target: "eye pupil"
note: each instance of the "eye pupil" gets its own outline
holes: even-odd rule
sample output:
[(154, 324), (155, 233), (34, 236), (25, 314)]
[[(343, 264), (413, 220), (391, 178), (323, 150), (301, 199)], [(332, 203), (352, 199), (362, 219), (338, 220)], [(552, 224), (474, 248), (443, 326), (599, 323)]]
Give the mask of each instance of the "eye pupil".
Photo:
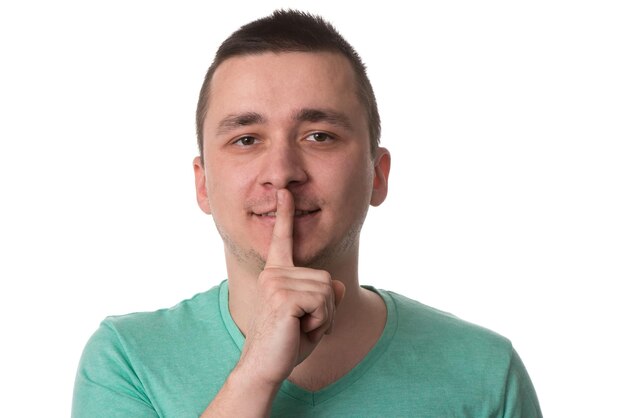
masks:
[(322, 133), (315, 133), (313, 136), (315, 140), (315, 141), (322, 142), (326, 140), (327, 138), (326, 134)]
[(253, 145), (254, 143), (254, 138), (249, 136), (247, 137), (245, 137), (241, 138), (241, 143), (244, 145)]

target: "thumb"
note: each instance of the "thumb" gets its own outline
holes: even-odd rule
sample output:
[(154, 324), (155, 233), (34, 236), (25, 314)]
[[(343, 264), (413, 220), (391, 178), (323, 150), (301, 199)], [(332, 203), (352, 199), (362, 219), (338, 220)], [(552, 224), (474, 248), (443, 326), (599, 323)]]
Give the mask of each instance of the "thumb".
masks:
[[(346, 290), (345, 286), (341, 281), (332, 279), (331, 284), (334, 294), (334, 299), (335, 309), (339, 306), (343, 299), (345, 295), (345, 290)], [(331, 334), (333, 330), (334, 326), (334, 317), (330, 326), (326, 331), (325, 334)]]
[(346, 290), (345, 286), (341, 281), (337, 280), (332, 280), (332, 285), (335, 297), (335, 307), (339, 306), (345, 295), (345, 290)]

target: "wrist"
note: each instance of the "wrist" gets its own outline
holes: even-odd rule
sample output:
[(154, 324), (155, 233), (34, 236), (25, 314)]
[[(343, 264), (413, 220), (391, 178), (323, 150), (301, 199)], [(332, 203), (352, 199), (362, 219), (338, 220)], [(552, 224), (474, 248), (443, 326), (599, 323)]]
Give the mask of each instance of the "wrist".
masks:
[(259, 373), (257, 367), (240, 362), (232, 371), (227, 380), (226, 384), (233, 387), (238, 388), (245, 394), (248, 400), (252, 397), (262, 403), (266, 401), (270, 403), (272, 402), (282, 383), (282, 380), (279, 381), (266, 378)]

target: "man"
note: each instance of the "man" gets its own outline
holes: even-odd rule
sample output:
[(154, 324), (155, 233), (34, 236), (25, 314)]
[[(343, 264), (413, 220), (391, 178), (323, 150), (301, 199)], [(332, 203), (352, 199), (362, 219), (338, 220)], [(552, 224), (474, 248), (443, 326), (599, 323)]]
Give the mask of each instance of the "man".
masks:
[(509, 340), (393, 293), (358, 285), (359, 234), (369, 206), (385, 201), (390, 164), (390, 152), (379, 146), (380, 124), (374, 94), (359, 56), (327, 22), (303, 13), (280, 11), (241, 28), (222, 44), (203, 84), (198, 105), (197, 124), (200, 155), (194, 161), (198, 205), (212, 217), (224, 242), (228, 281), (168, 310), (107, 318), (86, 346), (77, 375), (73, 414), (77, 417), (180, 417), (313, 416), (536, 417), (542, 415), (531, 383)]

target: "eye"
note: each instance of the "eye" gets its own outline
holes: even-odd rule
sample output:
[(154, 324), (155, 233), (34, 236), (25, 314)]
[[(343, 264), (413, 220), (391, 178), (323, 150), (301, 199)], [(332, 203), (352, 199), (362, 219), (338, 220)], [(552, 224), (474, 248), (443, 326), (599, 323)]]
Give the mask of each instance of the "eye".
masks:
[(256, 137), (250, 136), (245, 136), (236, 140), (234, 143), (235, 144), (243, 146), (249, 146), (254, 145), (257, 141)]
[(333, 140), (334, 138), (330, 135), (323, 132), (314, 132), (306, 137), (308, 140), (318, 142), (327, 142)]

